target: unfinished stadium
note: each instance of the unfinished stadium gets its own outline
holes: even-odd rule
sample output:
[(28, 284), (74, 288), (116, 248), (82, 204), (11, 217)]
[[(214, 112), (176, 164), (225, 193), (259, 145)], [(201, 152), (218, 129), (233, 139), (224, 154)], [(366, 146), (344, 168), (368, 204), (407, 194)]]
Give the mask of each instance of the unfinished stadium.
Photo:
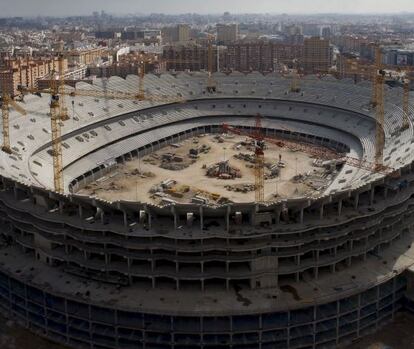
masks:
[[(62, 124), (63, 193), (55, 192), (48, 96), (27, 95), (22, 103), (28, 116), (10, 112), (11, 154), (1, 153), (0, 201), (2, 244), (0, 252), (0, 310), (38, 334), (74, 348), (143, 348), (147, 349), (234, 348), (337, 348), (373, 331), (392, 320), (395, 313), (410, 302), (410, 269), (413, 264), (414, 184), (413, 125), (401, 130), (400, 88), (386, 88), (383, 165), (394, 172), (378, 171), (346, 162), (321, 161), (308, 153), (284, 147), (285, 142), (298, 143), (344, 154), (367, 164), (375, 160), (376, 119), (370, 104), (371, 84), (309, 76), (303, 79), (300, 93), (289, 91), (289, 81), (275, 74), (214, 74), (218, 91), (207, 94), (205, 73), (145, 75), (145, 89), (156, 96), (180, 96), (186, 100), (179, 103), (122, 100), (83, 96), (67, 97), (69, 119)], [(264, 202), (256, 202), (251, 139), (245, 135), (256, 130), (255, 115), (261, 113), (261, 131), (266, 137), (264, 151)], [(135, 91), (139, 77), (129, 75), (126, 80), (116, 77), (90, 84), (79, 83), (77, 89)], [(223, 123), (236, 132), (223, 132)]]

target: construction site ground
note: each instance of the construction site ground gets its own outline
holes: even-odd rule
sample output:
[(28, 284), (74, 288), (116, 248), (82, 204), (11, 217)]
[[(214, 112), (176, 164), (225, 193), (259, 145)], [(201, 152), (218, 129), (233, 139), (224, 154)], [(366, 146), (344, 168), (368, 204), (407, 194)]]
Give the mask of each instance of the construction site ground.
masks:
[[(243, 159), (237, 159), (233, 156), (241, 153), (253, 155), (254, 147), (248, 144), (252, 141), (242, 136), (224, 135), (220, 136), (209, 134), (185, 140), (178, 144), (167, 146), (140, 159), (135, 159), (120, 165), (110, 173), (80, 190), (80, 194), (95, 196), (109, 201), (126, 200), (160, 203), (161, 198), (150, 193), (151, 189), (170, 179), (176, 182), (173, 191), (182, 191), (181, 197), (164, 194), (168, 198), (177, 202), (189, 202), (200, 191), (213, 194), (215, 198), (220, 197), (235, 202), (253, 202), (255, 198), (254, 187), (255, 179), (254, 164)], [(269, 164), (278, 164), (280, 155), (284, 165), (280, 167), (280, 175), (265, 180), (265, 199), (270, 201), (276, 198), (291, 198), (315, 195), (319, 191), (325, 188), (331, 182), (333, 174), (326, 176), (325, 170), (312, 164), (314, 159), (305, 153), (292, 151), (272, 143), (266, 143), (265, 154), (265, 162)], [(230, 166), (240, 170), (241, 178), (227, 179), (212, 178), (206, 176), (206, 168), (223, 160), (229, 160)], [(203, 147), (208, 150), (200, 153), (195, 159), (189, 156), (190, 149)], [(307, 180), (293, 181), (294, 176), (308, 174)], [(169, 161), (161, 161), (167, 157)], [(181, 189), (188, 186), (187, 191)], [(243, 193), (242, 188), (247, 188)], [(240, 145), (243, 141), (245, 146)]]

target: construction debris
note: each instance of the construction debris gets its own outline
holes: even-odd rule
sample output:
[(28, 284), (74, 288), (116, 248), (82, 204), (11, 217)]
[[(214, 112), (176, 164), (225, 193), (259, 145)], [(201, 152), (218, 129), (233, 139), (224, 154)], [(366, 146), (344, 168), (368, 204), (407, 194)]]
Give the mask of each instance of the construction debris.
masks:
[(226, 160), (214, 164), (208, 167), (207, 168), (206, 175), (209, 177), (213, 177), (221, 179), (230, 179), (241, 178), (241, 173), (239, 169), (231, 166), (228, 160)]
[(225, 189), (229, 191), (245, 193), (251, 192), (255, 191), (255, 186), (256, 185), (247, 183), (247, 184), (228, 185), (225, 185)]

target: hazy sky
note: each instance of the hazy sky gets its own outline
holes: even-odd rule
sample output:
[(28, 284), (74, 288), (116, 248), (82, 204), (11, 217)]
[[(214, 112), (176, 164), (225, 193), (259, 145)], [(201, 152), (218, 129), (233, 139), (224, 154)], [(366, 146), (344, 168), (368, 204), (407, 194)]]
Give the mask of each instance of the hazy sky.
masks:
[(190, 12), (203, 13), (220, 13), (227, 11), (234, 13), (244, 13), (248, 12), (261, 13), (316, 13), (339, 12), (352, 13), (383, 12), (414, 12), (414, 0), (0, 0), (0, 16), (26, 16), (49, 15), (70, 15), (89, 14), (96, 10), (104, 10), (111, 13), (121, 14), (130, 13), (186, 13)]

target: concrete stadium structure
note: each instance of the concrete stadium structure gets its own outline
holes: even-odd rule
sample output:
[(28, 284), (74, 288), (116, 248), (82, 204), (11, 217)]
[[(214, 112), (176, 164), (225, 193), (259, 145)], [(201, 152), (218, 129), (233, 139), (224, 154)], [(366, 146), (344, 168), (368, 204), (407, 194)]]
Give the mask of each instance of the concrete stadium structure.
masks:
[[(273, 74), (215, 74), (219, 92), (211, 95), (205, 93), (206, 74), (146, 75), (144, 84), (150, 94), (186, 97), (187, 103), (170, 104), (77, 97), (67, 97), (71, 118), (62, 128), (65, 194), (54, 193), (48, 103), (49, 97), (26, 96), (27, 118), (11, 112), (11, 136), (14, 154), (0, 154), (0, 215), (2, 239), (0, 254), (0, 309), (34, 332), (75, 348), (238, 348), (333, 348), (349, 343), (389, 322), (408, 300), (410, 293), (409, 280), (414, 258), (413, 238), (414, 206), (413, 126), (398, 132), (402, 122), (401, 91), (386, 88), (384, 163), (398, 172), (398, 178), (345, 165), (329, 186), (317, 197), (277, 201), (264, 204), (236, 202), (224, 205), (177, 204), (161, 206), (143, 202), (107, 201), (75, 194), (78, 189), (103, 176), (115, 165), (147, 154), (166, 145), (203, 133), (219, 132), (222, 121), (237, 126), (252, 127), (257, 111), (264, 115), (263, 128), (267, 134), (326, 146), (367, 161), (373, 161), (375, 154), (375, 116), (369, 105), (371, 93), (370, 84), (309, 77), (302, 81), (302, 93), (289, 93), (289, 80)], [(116, 77), (90, 85), (78, 84), (81, 89), (134, 91), (138, 85), (137, 76), (128, 76), (126, 80)]]

